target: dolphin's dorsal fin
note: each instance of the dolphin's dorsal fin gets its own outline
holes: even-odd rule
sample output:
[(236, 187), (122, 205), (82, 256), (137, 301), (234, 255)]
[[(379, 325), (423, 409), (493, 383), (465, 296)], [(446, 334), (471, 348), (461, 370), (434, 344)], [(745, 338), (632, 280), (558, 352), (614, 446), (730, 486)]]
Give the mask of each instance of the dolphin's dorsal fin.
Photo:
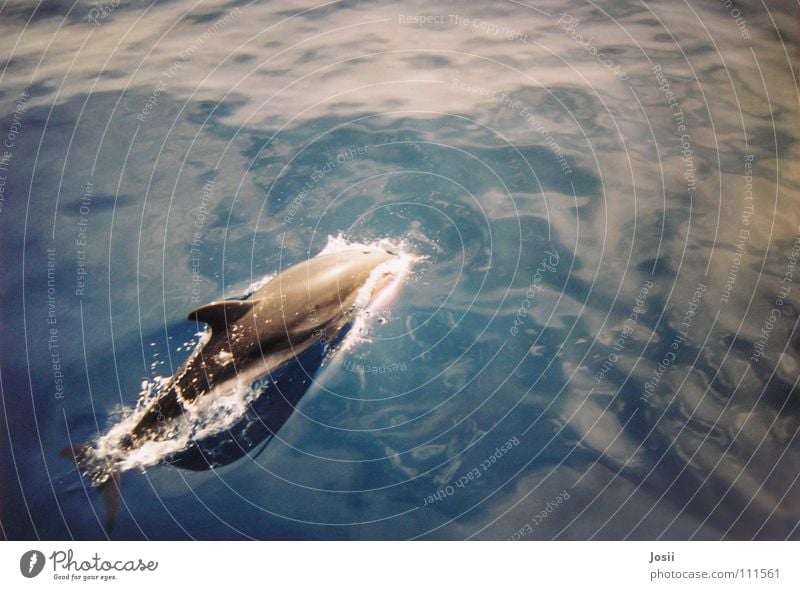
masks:
[(253, 308), (256, 301), (252, 300), (228, 300), (226, 301), (213, 302), (193, 310), (189, 315), (187, 319), (207, 323), (215, 332), (225, 330), (228, 325), (240, 318)]

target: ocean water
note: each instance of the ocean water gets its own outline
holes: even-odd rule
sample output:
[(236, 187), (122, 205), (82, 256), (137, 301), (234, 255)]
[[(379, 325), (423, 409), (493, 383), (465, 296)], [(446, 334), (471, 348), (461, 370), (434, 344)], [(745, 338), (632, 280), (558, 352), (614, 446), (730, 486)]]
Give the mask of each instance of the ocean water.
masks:
[(115, 539), (800, 539), (800, 399), (798, 395), (800, 292), (798, 4), (718, 1), (366, 2), (50, 1), (11, 0), (0, 7), (0, 390), (2, 394), (0, 533), (8, 539), (105, 539), (100, 496), (58, 452), (69, 444), (95, 440), (124, 418), (150, 384), (173, 373), (192, 353), (198, 326), (185, 320), (190, 309), (219, 298), (241, 296), (249, 285), (320, 252), (334, 238), (355, 243), (389, 239), (419, 259), (384, 312), (370, 319), (366, 336), (317, 369), (292, 399), (293, 407), (273, 437), (260, 433), (240, 456), (205, 469), (164, 459), (124, 473)]

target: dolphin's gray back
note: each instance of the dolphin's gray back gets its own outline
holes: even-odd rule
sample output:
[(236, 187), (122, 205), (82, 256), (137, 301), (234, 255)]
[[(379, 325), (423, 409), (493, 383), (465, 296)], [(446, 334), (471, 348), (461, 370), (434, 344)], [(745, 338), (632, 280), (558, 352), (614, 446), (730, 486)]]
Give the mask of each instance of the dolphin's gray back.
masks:
[(350, 320), (359, 290), (375, 267), (373, 252), (345, 252), (316, 256), (281, 272), (246, 300), (232, 300), (216, 302), (201, 307), (189, 313), (189, 319), (207, 323), (212, 331), (210, 339), (175, 378), (175, 385), (184, 399), (191, 400), (218, 384), (238, 375), (247, 379), (268, 373), (320, 340), (333, 341), (336, 335)]

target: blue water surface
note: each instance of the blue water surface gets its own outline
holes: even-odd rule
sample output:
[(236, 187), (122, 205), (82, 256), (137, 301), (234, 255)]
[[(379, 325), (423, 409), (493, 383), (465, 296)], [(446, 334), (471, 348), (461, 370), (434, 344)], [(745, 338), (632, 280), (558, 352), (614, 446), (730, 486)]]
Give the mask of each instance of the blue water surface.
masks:
[(0, 525), (8, 539), (105, 539), (101, 499), (58, 450), (101, 435), (136, 402), (144, 380), (171, 375), (189, 355), (197, 325), (184, 319), (198, 304), (238, 295), (252, 282), (317, 254), (332, 235), (363, 243), (388, 237), (422, 258), (384, 319), (340, 363), (322, 368), (268, 446), (213, 469), (186, 469), (168, 464), (122, 474), (123, 506), (111, 539), (800, 539), (799, 348), (800, 244), (796, 3), (737, 2), (733, 9), (720, 2), (371, 2), (124, 2), (103, 12), (84, 0), (72, 3), (6, 2), (0, 10), (0, 183), (2, 458)]

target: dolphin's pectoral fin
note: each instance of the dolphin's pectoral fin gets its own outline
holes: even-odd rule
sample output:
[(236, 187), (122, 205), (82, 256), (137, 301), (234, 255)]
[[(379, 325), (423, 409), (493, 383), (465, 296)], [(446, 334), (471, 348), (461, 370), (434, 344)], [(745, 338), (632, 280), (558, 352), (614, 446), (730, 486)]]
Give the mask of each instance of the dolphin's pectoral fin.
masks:
[(225, 300), (227, 301), (213, 302), (193, 310), (189, 315), (187, 319), (206, 323), (211, 327), (213, 331), (223, 330), (231, 323), (240, 318), (252, 309), (257, 300)]

